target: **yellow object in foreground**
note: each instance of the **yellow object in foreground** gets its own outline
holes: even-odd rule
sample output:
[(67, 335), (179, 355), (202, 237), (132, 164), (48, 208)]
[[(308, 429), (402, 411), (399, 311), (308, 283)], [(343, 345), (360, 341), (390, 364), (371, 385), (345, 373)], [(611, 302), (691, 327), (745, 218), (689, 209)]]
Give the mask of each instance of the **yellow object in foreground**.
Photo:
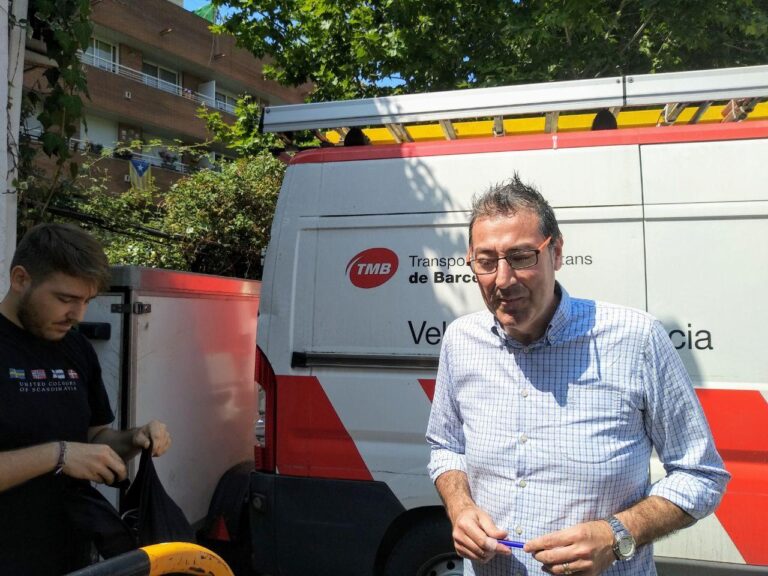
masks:
[(214, 576), (233, 576), (233, 572), (221, 558), (210, 550), (198, 545), (187, 543), (173, 542), (153, 545), (142, 548), (149, 558), (150, 562), (150, 576), (157, 576), (174, 573), (193, 574), (198, 575), (202, 574)]
[(110, 576), (116, 574), (130, 574), (134, 576), (160, 576), (172, 574), (187, 574), (199, 576), (235, 576), (225, 561), (213, 552), (199, 545), (183, 542), (172, 542), (148, 546), (130, 551), (70, 573), (68, 576)]

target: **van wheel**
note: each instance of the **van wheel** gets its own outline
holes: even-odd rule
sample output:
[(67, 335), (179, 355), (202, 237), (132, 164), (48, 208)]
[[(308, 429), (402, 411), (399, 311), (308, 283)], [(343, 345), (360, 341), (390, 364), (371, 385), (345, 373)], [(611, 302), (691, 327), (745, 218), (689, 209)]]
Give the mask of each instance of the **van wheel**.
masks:
[(463, 562), (454, 549), (450, 525), (445, 518), (426, 518), (416, 524), (403, 535), (391, 551), (384, 568), (383, 576), (461, 576), (463, 572)]

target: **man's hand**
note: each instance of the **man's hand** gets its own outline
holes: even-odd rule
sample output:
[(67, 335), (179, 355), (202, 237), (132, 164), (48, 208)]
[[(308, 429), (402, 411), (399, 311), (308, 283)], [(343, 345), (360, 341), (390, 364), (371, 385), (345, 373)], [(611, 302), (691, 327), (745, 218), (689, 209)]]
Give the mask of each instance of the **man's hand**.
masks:
[(125, 479), (127, 475), (127, 471), (124, 461), (112, 448), (105, 444), (88, 444), (73, 442), (67, 442), (66, 447), (65, 461), (62, 469), (63, 473), (74, 478), (87, 480), (111, 485), (118, 481)]
[(616, 560), (613, 550), (614, 537), (610, 526), (603, 520), (583, 523), (530, 540), (524, 545), (524, 551), (532, 554), (535, 559), (543, 564), (543, 571), (552, 574), (579, 574), (579, 576), (598, 576)]
[(141, 449), (145, 449), (152, 445), (152, 456), (159, 456), (166, 452), (171, 444), (171, 438), (166, 428), (165, 424), (156, 420), (154, 420), (134, 430), (132, 438), (132, 445)]
[(452, 533), (455, 548), (458, 554), (465, 558), (483, 563), (490, 561), (497, 553), (510, 556), (512, 551), (506, 546), (498, 543), (497, 539), (506, 538), (507, 532), (498, 528), (488, 514), (477, 506), (470, 506), (460, 511), (455, 518)]

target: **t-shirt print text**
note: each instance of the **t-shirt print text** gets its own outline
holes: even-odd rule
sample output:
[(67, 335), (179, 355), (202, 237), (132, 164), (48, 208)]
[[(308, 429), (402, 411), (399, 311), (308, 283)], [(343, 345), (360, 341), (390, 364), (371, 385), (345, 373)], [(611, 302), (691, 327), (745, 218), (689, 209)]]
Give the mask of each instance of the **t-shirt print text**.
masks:
[(72, 369), (32, 369), (28, 371), (24, 369), (13, 368), (9, 368), (9, 378), (17, 382), (19, 391), (22, 392), (42, 393), (61, 392), (73, 392), (77, 391), (77, 381), (80, 377), (77, 371)]

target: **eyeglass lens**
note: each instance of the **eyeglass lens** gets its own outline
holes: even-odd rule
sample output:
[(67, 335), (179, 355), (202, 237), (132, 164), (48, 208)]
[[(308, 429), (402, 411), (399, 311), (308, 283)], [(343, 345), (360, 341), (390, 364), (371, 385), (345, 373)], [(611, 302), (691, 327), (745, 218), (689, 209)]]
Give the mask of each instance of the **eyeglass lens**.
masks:
[[(516, 269), (522, 269), (534, 266), (538, 260), (538, 250), (524, 250), (511, 253), (503, 257), (508, 263), (511, 268)], [(498, 266), (498, 260), (503, 258), (477, 258), (471, 262), (472, 269), (475, 273), (486, 274), (495, 272)]]

